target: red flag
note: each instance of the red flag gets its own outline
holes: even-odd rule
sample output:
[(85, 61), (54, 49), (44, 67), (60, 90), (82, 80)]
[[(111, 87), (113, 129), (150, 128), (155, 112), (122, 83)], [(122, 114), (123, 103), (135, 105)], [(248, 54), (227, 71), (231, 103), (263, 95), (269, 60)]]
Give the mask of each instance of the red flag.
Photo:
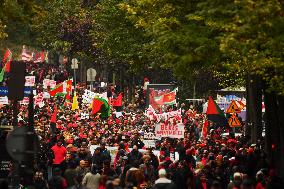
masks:
[(203, 138), (204, 140), (207, 136), (208, 132), (208, 128), (209, 124), (208, 120), (206, 120), (203, 125), (202, 132)]
[(209, 97), (207, 110), (206, 112), (208, 120), (212, 121), (220, 125), (227, 125), (227, 120), (224, 113), (213, 99), (210, 95)]
[(118, 106), (116, 107), (122, 106), (122, 100), (123, 96), (122, 98), (122, 93), (118, 93), (120, 94), (116, 97), (118, 98), (113, 99), (112, 107), (113, 106)]
[(174, 89), (174, 90), (168, 93), (163, 95), (163, 103), (166, 104), (172, 104), (176, 103), (176, 93), (177, 89)]
[(49, 92), (50, 96), (54, 96), (58, 93), (62, 93), (63, 91), (63, 83), (61, 83), (57, 85), (56, 84), (55, 88), (50, 91)]
[(54, 109), (54, 111), (50, 121), (52, 123), (56, 123), (57, 119), (57, 106), (55, 106)]
[(10, 63), (12, 60), (12, 53), (8, 48), (5, 53), (3, 58), (2, 65), (3, 69), (5, 66), (5, 72), (9, 72), (10, 70)]
[(45, 60), (45, 53), (43, 50), (42, 52), (38, 52), (35, 54), (34, 63), (38, 63), (46, 61)]
[(93, 100), (92, 109), (92, 113), (95, 114), (99, 112), (101, 108), (101, 106), (105, 103), (98, 98), (94, 98)]

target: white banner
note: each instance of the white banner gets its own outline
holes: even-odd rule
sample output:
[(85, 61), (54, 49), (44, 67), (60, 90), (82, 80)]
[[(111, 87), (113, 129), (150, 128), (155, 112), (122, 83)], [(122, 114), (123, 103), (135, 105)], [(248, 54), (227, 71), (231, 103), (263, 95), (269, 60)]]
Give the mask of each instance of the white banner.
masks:
[(89, 119), (89, 113), (81, 112), (81, 119), (85, 120), (83, 119)]
[(146, 116), (152, 120), (157, 119), (158, 123), (159, 122), (162, 120), (168, 120), (172, 118), (174, 118), (176, 120), (181, 122), (182, 121), (181, 110), (181, 109), (174, 111), (169, 112), (165, 112), (160, 114), (155, 113), (154, 108), (153, 110), (150, 106), (150, 108), (148, 108), (146, 112)]
[(25, 86), (34, 86), (35, 84), (35, 76), (25, 76)]
[(8, 97), (6, 96), (2, 96), (4, 97), (0, 97), (0, 104), (4, 105), (9, 104)]
[(156, 139), (155, 133), (147, 133), (145, 132), (143, 136), (145, 140), (146, 139)]
[(104, 100), (108, 101), (107, 97), (107, 93), (106, 92), (101, 94), (100, 93), (96, 93), (86, 89), (82, 97), (83, 98), (82, 102), (85, 104), (90, 104), (92, 103), (94, 98), (96, 97), (106, 99)]
[(24, 97), (22, 101), (20, 101), (21, 106), (22, 105), (26, 105), (29, 104), (29, 97)]
[(45, 79), (43, 81), (43, 88), (46, 89), (49, 87), (52, 89), (56, 86), (56, 81), (55, 80)]
[(50, 99), (50, 94), (47, 92), (43, 92), (43, 98), (46, 99)]
[(41, 108), (45, 105), (43, 99), (43, 93), (39, 93), (38, 95), (34, 97), (34, 104), (39, 106)]
[(162, 123), (159, 123), (155, 125), (155, 132), (156, 136), (161, 137), (178, 138), (184, 138), (184, 124), (181, 123), (174, 125), (170, 123), (166, 124)]
[(83, 98), (82, 102), (85, 104), (89, 104), (92, 103), (94, 98), (98, 96), (98, 94), (93, 92), (89, 90), (85, 90), (85, 91), (82, 97)]
[(144, 143), (146, 148), (150, 148), (155, 147), (155, 144), (156, 140), (143, 140), (143, 144)]

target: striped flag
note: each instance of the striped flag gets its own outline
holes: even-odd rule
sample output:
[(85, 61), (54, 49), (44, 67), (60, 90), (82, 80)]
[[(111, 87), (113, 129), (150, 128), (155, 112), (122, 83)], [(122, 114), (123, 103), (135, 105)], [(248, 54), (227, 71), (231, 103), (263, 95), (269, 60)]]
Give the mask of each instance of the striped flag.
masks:
[(33, 57), (32, 54), (28, 53), (24, 45), (22, 52), (21, 57), (22, 55), (22, 60), (25, 61), (31, 61)]
[(10, 63), (12, 60), (12, 52), (8, 49), (7, 49), (4, 55), (2, 65), (2, 69), (0, 73), (0, 82), (2, 82), (3, 81), (5, 72), (9, 72), (10, 70)]
[(33, 59), (34, 63), (46, 62), (45, 61), (45, 52), (43, 51), (41, 52), (39, 52), (35, 53), (34, 60)]

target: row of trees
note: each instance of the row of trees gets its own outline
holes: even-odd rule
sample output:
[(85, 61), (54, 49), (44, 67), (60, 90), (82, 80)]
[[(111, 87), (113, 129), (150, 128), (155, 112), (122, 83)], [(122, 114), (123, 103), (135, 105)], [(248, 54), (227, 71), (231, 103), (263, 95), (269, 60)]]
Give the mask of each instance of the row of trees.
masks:
[[(282, 156), (271, 156), (273, 162), (281, 162), (282, 170), (284, 170), (283, 150), (284, 146), (283, 114), (284, 78), (284, 64), (283, 60), (284, 40), (284, 2), (279, 0), (244, 0), (240, 1), (232, 0), (127, 0), (103, 0), (99, 1), (85, 0), (53, 0), (49, 1), (41, 0), (4, 0), (0, 5), (1, 10), (0, 17), (0, 39), (1, 43), (22, 45), (22, 43), (72, 56), (78, 56), (87, 63), (101, 65), (105, 68), (120, 75), (120, 82), (130, 86), (134, 83), (134, 76), (147, 76), (156, 82), (176, 80), (183, 90), (181, 94), (185, 96), (196, 94), (190, 90), (195, 86), (197, 95), (201, 96), (204, 92), (227, 86), (246, 86), (248, 97), (248, 117), (247, 132), (255, 143), (261, 136), (262, 127), (261, 118), (261, 101), (264, 96), (266, 107), (266, 137), (267, 151), (271, 154), (282, 154)], [(272, 149), (271, 144), (277, 147)]]

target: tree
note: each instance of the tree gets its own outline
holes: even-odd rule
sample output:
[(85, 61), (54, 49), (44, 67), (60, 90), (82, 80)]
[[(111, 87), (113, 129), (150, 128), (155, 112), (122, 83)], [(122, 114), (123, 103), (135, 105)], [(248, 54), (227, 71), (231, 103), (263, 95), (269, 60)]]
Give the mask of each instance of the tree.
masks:
[(36, 34), (33, 29), (32, 26), (35, 20), (40, 20), (42, 15), (42, 6), (41, 6), (44, 1), (40, 2), (36, 0), (5, 0), (0, 2), (0, 8), (1, 9), (0, 16), (0, 39), (2, 51), (8, 47), (14, 50), (14, 54), (17, 54), (20, 50), (23, 44), (31, 46), (36, 46), (35, 42), (35, 38)]

